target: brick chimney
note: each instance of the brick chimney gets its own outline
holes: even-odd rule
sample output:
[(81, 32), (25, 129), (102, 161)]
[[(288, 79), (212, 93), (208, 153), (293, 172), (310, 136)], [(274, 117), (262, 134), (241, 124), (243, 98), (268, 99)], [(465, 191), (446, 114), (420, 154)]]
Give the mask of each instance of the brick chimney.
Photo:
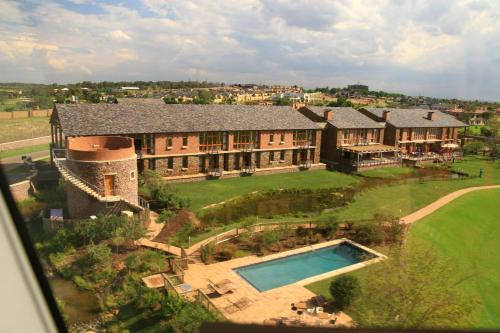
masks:
[(330, 109), (325, 109), (324, 112), (324, 119), (328, 121), (333, 119), (333, 111)]
[(433, 121), (435, 120), (435, 112), (429, 111), (427, 115), (427, 119)]
[(383, 111), (383, 115), (382, 117), (385, 122), (387, 122), (389, 118), (390, 115), (390, 111), (386, 110)]

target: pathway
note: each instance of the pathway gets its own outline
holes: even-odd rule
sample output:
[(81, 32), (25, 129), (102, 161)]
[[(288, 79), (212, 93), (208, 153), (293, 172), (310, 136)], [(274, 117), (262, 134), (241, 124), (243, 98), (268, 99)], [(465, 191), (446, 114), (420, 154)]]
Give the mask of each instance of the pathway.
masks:
[(428, 205), (417, 211), (402, 218), (401, 221), (406, 224), (410, 224), (417, 221), (426, 216), (432, 213), (445, 205), (451, 201), (465, 194), (476, 191), (480, 190), (493, 189), (500, 189), (500, 185), (491, 185), (487, 186), (483, 186), (473, 187), (463, 189), (450, 193)]
[(156, 223), (156, 221), (158, 214), (150, 210), (150, 222), (147, 229), (147, 233), (146, 237), (140, 239), (135, 242), (136, 245), (140, 246), (159, 250), (173, 254), (180, 257), (182, 252), (181, 248), (167, 244), (151, 241), (151, 239), (155, 238), (159, 234), (163, 227), (163, 224)]

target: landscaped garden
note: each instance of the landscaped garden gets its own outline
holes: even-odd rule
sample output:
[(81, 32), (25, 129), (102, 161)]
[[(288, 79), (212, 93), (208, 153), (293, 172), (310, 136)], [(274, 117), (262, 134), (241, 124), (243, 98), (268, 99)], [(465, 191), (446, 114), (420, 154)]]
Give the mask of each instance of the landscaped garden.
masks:
[[(432, 327), (483, 328), (500, 328), (500, 303), (498, 295), (500, 288), (500, 261), (497, 254), (500, 250), (498, 239), (498, 204), (500, 200), (500, 190), (484, 190), (471, 193), (459, 198), (411, 226), (406, 250), (407, 266), (403, 265), (401, 261), (393, 260), (369, 267), (351, 274), (359, 280), (361, 285), (361, 292), (347, 311), (357, 322), (366, 327), (373, 326), (397, 327), (402, 325), (415, 328)], [(328, 279), (307, 286), (314, 292), (330, 298), (329, 285), (335, 279)], [(380, 251), (401, 259), (390, 247), (379, 247)], [(413, 299), (411, 309), (401, 303), (402, 298)]]
[[(192, 183), (172, 184), (171, 189), (177, 196), (190, 202), (189, 209), (197, 215), (199, 220), (197, 224), (185, 226), (170, 240), (175, 244), (185, 246), (230, 229), (251, 223), (314, 221), (318, 219), (332, 217), (345, 221), (372, 219), (376, 212), (399, 217), (409, 214), (454, 191), (468, 187), (493, 184), (500, 184), (500, 163), (483, 156), (466, 156), (463, 161), (446, 166), (430, 166), (424, 169), (406, 168), (392, 168), (371, 170), (358, 175), (348, 175), (333, 171), (315, 171), (299, 173), (240, 178)], [(300, 177), (300, 182), (290, 180), (292, 176)]]
[(173, 332), (197, 332), (200, 324), (205, 321), (219, 320), (217, 315), (205, 309), (201, 304), (189, 302), (172, 295), (167, 295), (164, 290), (148, 289), (142, 281), (143, 277), (162, 272), (170, 272), (172, 268), (167, 254), (138, 247), (133, 241), (145, 236), (145, 231), (142, 221), (118, 216), (99, 216), (95, 219), (52, 222), (42, 218), (40, 212), (43, 211), (45, 216), (50, 208), (66, 207), (66, 194), (63, 184), (50, 189), (39, 191), (34, 197), (18, 204), (23, 216), (29, 219), (28, 225), (33, 242), (43, 263), (63, 315), (71, 329), (75, 331), (100, 330), (106, 329), (111, 332), (133, 331), (138, 332), (166, 331)]

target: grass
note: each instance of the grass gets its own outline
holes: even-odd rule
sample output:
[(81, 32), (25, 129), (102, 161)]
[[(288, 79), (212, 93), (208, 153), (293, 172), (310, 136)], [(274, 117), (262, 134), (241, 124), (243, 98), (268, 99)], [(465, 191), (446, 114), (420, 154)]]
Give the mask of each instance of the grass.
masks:
[(374, 169), (366, 171), (360, 173), (361, 176), (373, 178), (394, 178), (399, 175), (407, 174), (413, 172), (414, 168), (404, 167), (387, 167), (389, 168)]
[(467, 194), (450, 203), (441, 209), (421, 220), (412, 227), (411, 238), (423, 240), (429, 245), (433, 245), (438, 249), (439, 253), (455, 262), (459, 269), (456, 273), (457, 277), (475, 272), (473, 279), (465, 282), (464, 289), (471, 293), (477, 293), (482, 303), (477, 315), (477, 328), (500, 328), (500, 255), (500, 243), (497, 238), (500, 233), (500, 224), (498, 224), (498, 203), (500, 203), (500, 190), (485, 190)]
[(190, 200), (190, 209), (195, 212), (208, 205), (221, 202), (232, 198), (256, 191), (272, 190), (279, 189), (317, 189), (339, 187), (356, 184), (358, 181), (358, 177), (334, 171), (319, 170), (303, 172), (287, 173), (253, 177), (232, 178), (200, 182), (173, 184), (171, 186), (178, 191), (179, 195)]
[(29, 146), (20, 148), (3, 151), (0, 152), (0, 159), (14, 156), (25, 155), (35, 152), (43, 151), (49, 149), (49, 145), (47, 144), (39, 144), (37, 145)]
[(404, 216), (413, 212), (427, 205), (445, 195), (452, 192), (463, 188), (477, 186), (495, 184), (500, 184), (500, 161), (490, 162), (487, 158), (473, 156), (465, 158), (464, 162), (456, 163), (452, 169), (468, 172), (471, 176), (477, 176), (479, 173), (479, 169), (483, 169), (484, 173), (483, 178), (472, 178), (460, 180), (426, 181), (427, 182), (412, 181), (408, 181), (402, 184), (379, 187), (365, 191), (357, 195), (354, 201), (346, 208), (334, 214), (341, 219), (362, 219), (371, 218), (375, 210), (383, 210), (396, 216)]
[[(413, 225), (410, 232), (410, 244), (419, 244), (419, 246), (432, 246), (437, 249), (439, 254), (456, 263), (459, 269), (455, 272), (457, 279), (468, 275), (472, 272), (477, 272), (473, 279), (467, 280), (459, 286), (466, 292), (477, 295), (481, 301), (477, 310), (473, 315), (475, 323), (473, 328), (500, 328), (500, 271), (500, 258), (497, 254), (500, 250), (500, 244), (497, 239), (500, 229), (497, 206), (500, 201), (500, 190), (485, 190), (467, 194), (459, 198)], [(315, 293), (330, 298), (328, 287), (333, 278), (316, 282), (306, 287)], [(370, 267), (351, 273), (362, 280), (370, 278)]]
[(50, 135), (50, 126), (48, 117), (30, 117), (32, 118), (10, 119), (0, 119), (0, 143), (20, 140), (33, 138), (37, 137)]

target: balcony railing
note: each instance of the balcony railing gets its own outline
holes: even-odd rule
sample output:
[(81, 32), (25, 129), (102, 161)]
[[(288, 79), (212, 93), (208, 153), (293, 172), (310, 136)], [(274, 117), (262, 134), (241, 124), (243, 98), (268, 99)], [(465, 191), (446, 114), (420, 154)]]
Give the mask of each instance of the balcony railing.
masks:
[(251, 144), (243, 145), (240, 144), (240, 148), (239, 149), (243, 152), (252, 152), (254, 148), (254, 144), (252, 142)]
[(311, 144), (312, 143), (308, 140), (301, 140), (297, 141), (294, 141), (294, 146), (299, 148), (300, 149), (306, 149), (310, 148)]
[(383, 165), (395, 164), (399, 164), (401, 163), (401, 159), (397, 157), (386, 157), (377, 159), (360, 160), (359, 162), (355, 160), (351, 161), (350, 162), (351, 165), (357, 167), (369, 167)]
[(202, 148), (201, 150), (208, 154), (219, 154), (221, 152), (222, 148), (223, 147), (216, 145), (218, 146), (199, 147)]

